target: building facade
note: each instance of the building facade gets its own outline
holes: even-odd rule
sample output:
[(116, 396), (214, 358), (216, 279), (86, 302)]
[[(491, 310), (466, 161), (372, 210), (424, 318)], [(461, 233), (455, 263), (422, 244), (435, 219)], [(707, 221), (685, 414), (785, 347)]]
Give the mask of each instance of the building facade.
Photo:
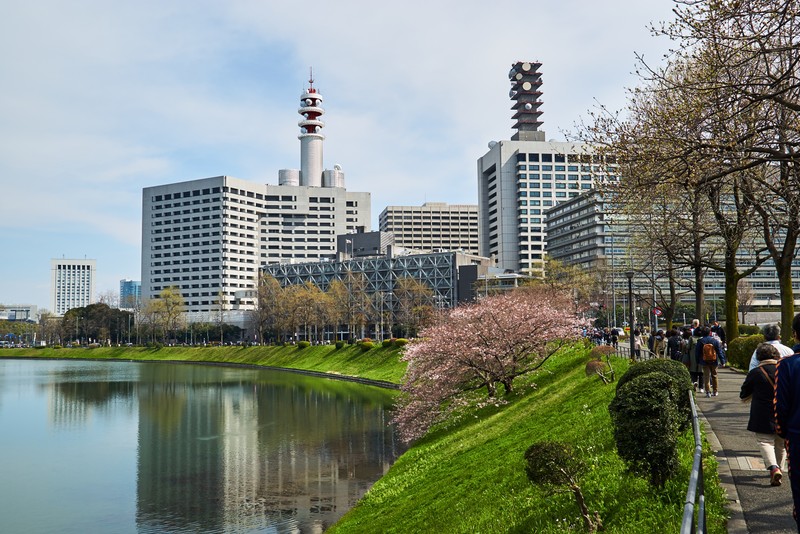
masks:
[(283, 286), (302, 285), (309, 281), (325, 292), (333, 281), (340, 280), (346, 285), (357, 279), (359, 286), (370, 298), (371, 306), (376, 307), (368, 314), (381, 317), (386, 313), (397, 314), (400, 306), (396, 293), (396, 283), (402, 279), (412, 279), (420, 282), (432, 290), (430, 305), (436, 308), (451, 308), (461, 303), (476, 299), (476, 284), (480, 276), (485, 276), (489, 266), (489, 259), (457, 252), (426, 253), (397, 256), (390, 255), (358, 258), (341, 261), (298, 264), (282, 264), (268, 265), (262, 268), (263, 273), (273, 277)]
[(279, 172), (279, 185), (260, 184), (226, 176), (220, 176), (145, 188), (142, 200), (142, 299), (156, 298), (164, 288), (177, 287), (183, 296), (190, 319), (201, 321), (223, 310), (240, 311), (253, 309), (259, 266), (284, 262), (305, 262), (336, 258), (336, 235), (370, 229), (371, 205), (370, 193), (346, 192), (343, 172), (338, 165), (332, 170), (322, 170), (322, 98), (310, 81), (310, 86), (301, 96), (300, 112), (301, 170), (285, 169)]
[(445, 251), (460, 251), (475, 255), (479, 254), (478, 205), (452, 205), (436, 202), (427, 202), (420, 206), (387, 206), (379, 216), (379, 225), (380, 231), (394, 234), (397, 246), (422, 252)]
[(62, 316), (69, 310), (73, 308), (85, 307), (95, 302), (96, 259), (51, 259), (51, 309), (55, 315)]
[(480, 255), (495, 258), (497, 267), (509, 271), (532, 274), (542, 271), (546, 254), (546, 232), (544, 214), (546, 210), (591, 189), (596, 181), (616, 179), (616, 164), (603, 162), (590, 146), (568, 142), (545, 141), (545, 132), (537, 130), (540, 125), (541, 85), (540, 62), (516, 62), (508, 75), (512, 84), (511, 97), (515, 132), (510, 140), (489, 143), (489, 151), (477, 161), (480, 236), (479, 241)]
[(124, 279), (120, 281), (119, 307), (125, 309), (134, 309), (139, 307), (141, 303), (141, 282), (128, 279)]

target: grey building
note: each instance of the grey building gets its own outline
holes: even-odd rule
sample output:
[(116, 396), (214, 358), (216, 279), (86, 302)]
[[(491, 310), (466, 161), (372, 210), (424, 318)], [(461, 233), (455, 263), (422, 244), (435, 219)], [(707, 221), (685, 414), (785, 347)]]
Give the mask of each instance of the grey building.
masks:
[(479, 241), (480, 255), (495, 258), (498, 268), (528, 274), (542, 271), (546, 253), (545, 211), (592, 188), (596, 181), (616, 179), (616, 164), (602, 161), (589, 146), (578, 143), (545, 141), (545, 132), (540, 131), (541, 82), (540, 62), (516, 62), (509, 73), (515, 134), (509, 140), (489, 142), (489, 151), (477, 161), (480, 236)]
[(344, 174), (338, 165), (332, 170), (322, 170), (322, 97), (310, 81), (310, 87), (301, 95), (300, 112), (301, 170), (285, 169), (279, 172), (278, 185), (261, 184), (226, 176), (220, 176), (144, 188), (142, 198), (142, 300), (154, 298), (166, 287), (178, 287), (185, 301), (190, 321), (210, 321), (213, 313), (253, 310), (259, 266), (284, 262), (309, 262), (336, 258), (336, 235), (370, 230), (371, 206), (370, 194), (365, 192), (348, 192), (344, 185)]
[(422, 252), (445, 251), (461, 251), (475, 255), (479, 254), (478, 205), (450, 204), (438, 202), (427, 202), (420, 206), (387, 206), (379, 216), (379, 225), (380, 231), (394, 234), (396, 245), (405, 248)]

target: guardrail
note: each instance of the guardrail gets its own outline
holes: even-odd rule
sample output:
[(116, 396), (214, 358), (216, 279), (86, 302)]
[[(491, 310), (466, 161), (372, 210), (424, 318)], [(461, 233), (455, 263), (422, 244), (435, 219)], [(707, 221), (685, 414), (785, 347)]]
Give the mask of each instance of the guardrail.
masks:
[[(693, 391), (688, 392), (692, 414), (692, 424), (695, 441), (695, 450), (693, 464), (685, 501), (681, 529), (681, 534), (699, 533), (706, 534), (706, 516), (704, 494), (704, 484), (702, 450), (702, 439), (696, 405), (694, 401)], [(695, 518), (695, 508), (697, 508), (697, 513)]]

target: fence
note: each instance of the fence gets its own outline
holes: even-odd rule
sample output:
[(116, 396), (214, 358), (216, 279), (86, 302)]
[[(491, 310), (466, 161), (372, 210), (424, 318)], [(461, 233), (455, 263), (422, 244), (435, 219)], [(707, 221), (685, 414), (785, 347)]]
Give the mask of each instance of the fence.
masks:
[[(695, 450), (693, 464), (685, 501), (681, 529), (681, 534), (699, 533), (706, 534), (706, 518), (704, 494), (704, 484), (702, 450), (702, 437), (700, 433), (700, 427), (693, 392), (688, 391), (692, 414), (692, 424), (695, 442)], [(695, 520), (695, 508), (697, 508), (697, 512)]]

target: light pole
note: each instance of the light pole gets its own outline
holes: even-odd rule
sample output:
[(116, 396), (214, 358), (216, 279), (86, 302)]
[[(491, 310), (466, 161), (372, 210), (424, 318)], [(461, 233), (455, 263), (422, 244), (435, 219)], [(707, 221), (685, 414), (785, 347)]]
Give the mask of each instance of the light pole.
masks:
[(634, 328), (634, 316), (633, 295), (632, 282), (634, 275), (634, 271), (626, 271), (625, 274), (628, 280), (628, 299), (630, 304), (629, 319), (629, 326), (630, 356), (631, 360), (635, 361), (635, 351)]

